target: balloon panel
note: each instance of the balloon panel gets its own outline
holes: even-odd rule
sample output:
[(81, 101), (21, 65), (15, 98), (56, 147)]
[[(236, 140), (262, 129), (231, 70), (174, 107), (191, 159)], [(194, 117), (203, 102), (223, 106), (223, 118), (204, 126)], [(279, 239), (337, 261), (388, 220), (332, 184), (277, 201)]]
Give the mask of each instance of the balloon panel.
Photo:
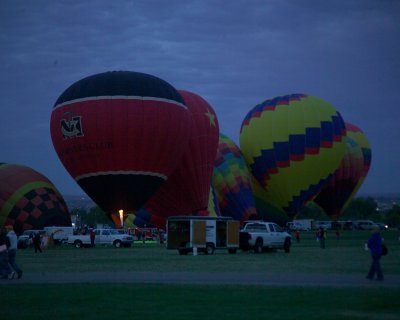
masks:
[(54, 185), (44, 176), (31, 168), (24, 166), (12, 164), (0, 164), (0, 225), (13, 225), (17, 233), (21, 233), (25, 230), (32, 229), (43, 229), (43, 227), (55, 225), (60, 226), (71, 226), (71, 221), (67, 206), (64, 200)]
[[(372, 156), (371, 147), (367, 138), (363, 131), (358, 127), (353, 124), (349, 123), (346, 123), (347, 135), (351, 138), (358, 144), (360, 145), (362, 151), (364, 163), (363, 172), (363, 176), (362, 180), (364, 180), (367, 175), (371, 165)], [(361, 181), (361, 185), (362, 183), (364, 181)]]
[(354, 191), (362, 175), (363, 169), (363, 157), (361, 147), (354, 140), (349, 137), (346, 137), (346, 149), (345, 154), (339, 167), (335, 172), (330, 182), (325, 186), (314, 200), (326, 213), (329, 216), (334, 220), (338, 218), (343, 212), (354, 195)]
[(256, 214), (256, 212), (251, 184), (251, 176), (242, 154), (237, 145), (229, 138), (226, 135), (220, 134), (218, 150), (214, 169), (212, 183), (215, 189), (221, 214), (221, 215), (233, 217), (234, 219), (243, 221), (249, 219), (249, 217)]
[[(173, 215), (187, 215), (207, 209), (210, 189), (212, 172), (218, 145), (219, 129), (218, 121), (214, 110), (203, 98), (196, 94), (187, 91), (179, 90), (191, 115), (191, 129), (187, 148), (175, 170), (163, 186), (149, 200), (145, 205), (146, 210), (157, 216), (167, 217)], [(175, 157), (172, 153), (170, 157)]]

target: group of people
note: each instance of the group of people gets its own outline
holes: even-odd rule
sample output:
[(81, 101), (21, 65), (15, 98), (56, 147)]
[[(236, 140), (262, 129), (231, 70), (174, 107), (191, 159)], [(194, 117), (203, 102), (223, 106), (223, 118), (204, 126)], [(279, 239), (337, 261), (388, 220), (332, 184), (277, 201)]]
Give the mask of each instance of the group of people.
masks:
[(12, 279), (17, 276), (19, 280), (22, 276), (23, 272), (18, 266), (16, 262), (16, 256), (18, 243), (18, 239), (16, 234), (11, 226), (7, 226), (5, 227), (1, 227), (0, 234), (0, 275), (1, 279)]

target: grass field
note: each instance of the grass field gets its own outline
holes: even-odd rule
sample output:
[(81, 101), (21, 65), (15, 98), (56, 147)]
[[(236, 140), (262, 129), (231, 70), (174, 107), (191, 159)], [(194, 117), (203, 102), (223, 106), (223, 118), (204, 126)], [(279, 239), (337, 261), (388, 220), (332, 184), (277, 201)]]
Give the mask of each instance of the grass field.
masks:
[[(237, 285), (108, 284), (25, 284), (13, 285), (3, 283), (0, 287), (1, 318), (28, 319), (115, 319), (122, 317), (129, 319), (143, 318), (150, 319), (353, 319), (400, 319), (399, 288), (365, 287), (355, 288), (307, 287), (272, 287)], [(108, 271), (200, 272), (257, 272), (317, 274), (354, 274), (363, 277), (367, 271), (370, 261), (369, 254), (363, 248), (369, 232), (343, 232), (338, 240), (333, 233), (327, 235), (326, 248), (321, 250), (312, 233), (303, 233), (300, 243), (294, 242), (290, 254), (280, 251), (256, 255), (252, 253), (239, 252), (233, 255), (219, 250), (214, 255), (180, 256), (176, 250), (166, 250), (164, 245), (136, 243), (132, 248), (117, 249), (108, 247), (97, 247), (93, 249), (77, 249), (65, 246), (46, 249), (42, 254), (35, 254), (32, 249), (19, 250), (17, 260), (25, 272), (73, 272)], [(400, 249), (399, 232), (387, 231), (382, 234), (390, 250), (389, 255), (382, 258), (382, 264), (385, 275), (400, 275)]]

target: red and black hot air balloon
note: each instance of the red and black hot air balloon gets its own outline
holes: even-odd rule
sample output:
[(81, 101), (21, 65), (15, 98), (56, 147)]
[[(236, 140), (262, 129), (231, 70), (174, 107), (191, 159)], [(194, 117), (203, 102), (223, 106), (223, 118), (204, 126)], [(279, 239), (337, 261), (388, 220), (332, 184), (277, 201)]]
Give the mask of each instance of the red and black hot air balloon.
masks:
[(219, 125), (215, 112), (208, 102), (200, 96), (189, 91), (179, 90), (191, 115), (191, 130), (189, 134), (189, 144), (180, 162), (173, 173), (170, 178), (146, 204), (145, 208), (151, 215), (165, 217), (173, 215), (189, 215), (207, 211), (213, 169), (219, 141)]
[(177, 165), (186, 149), (188, 143), (190, 126), (190, 115), (181, 96), (173, 86), (161, 79), (147, 74), (128, 71), (115, 71), (93, 75), (78, 81), (65, 90), (55, 103), (51, 117), (51, 136), (56, 152), (66, 169), (88, 195), (109, 215), (115, 214), (121, 209), (128, 213), (141, 207), (152, 194), (166, 181)]
[(32, 229), (42, 229), (46, 226), (71, 226), (71, 220), (66, 203), (56, 188), (49, 179), (40, 173), (26, 166), (21, 165), (0, 163), (0, 226), (7, 225), (12, 225), (17, 233), (21, 233), (25, 230)]

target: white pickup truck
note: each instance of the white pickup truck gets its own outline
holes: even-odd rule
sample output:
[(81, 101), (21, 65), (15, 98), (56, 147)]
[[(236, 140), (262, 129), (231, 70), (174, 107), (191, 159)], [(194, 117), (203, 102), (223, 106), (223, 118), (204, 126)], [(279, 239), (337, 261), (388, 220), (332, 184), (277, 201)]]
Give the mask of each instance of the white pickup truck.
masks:
[(271, 222), (257, 221), (248, 221), (240, 232), (239, 236), (240, 244), (240, 249), (244, 251), (252, 250), (256, 253), (260, 253), (267, 249), (283, 249), (286, 253), (290, 253), (291, 241), (291, 235), (284, 231), (276, 224)]
[[(133, 236), (122, 232), (122, 230), (112, 229), (95, 229), (95, 245), (112, 245), (118, 248), (123, 247), (121, 246), (127, 247), (131, 247), (133, 240)], [(76, 248), (87, 247), (91, 246), (90, 234), (86, 234), (84, 235), (72, 235), (68, 236), (68, 244), (74, 245)]]

